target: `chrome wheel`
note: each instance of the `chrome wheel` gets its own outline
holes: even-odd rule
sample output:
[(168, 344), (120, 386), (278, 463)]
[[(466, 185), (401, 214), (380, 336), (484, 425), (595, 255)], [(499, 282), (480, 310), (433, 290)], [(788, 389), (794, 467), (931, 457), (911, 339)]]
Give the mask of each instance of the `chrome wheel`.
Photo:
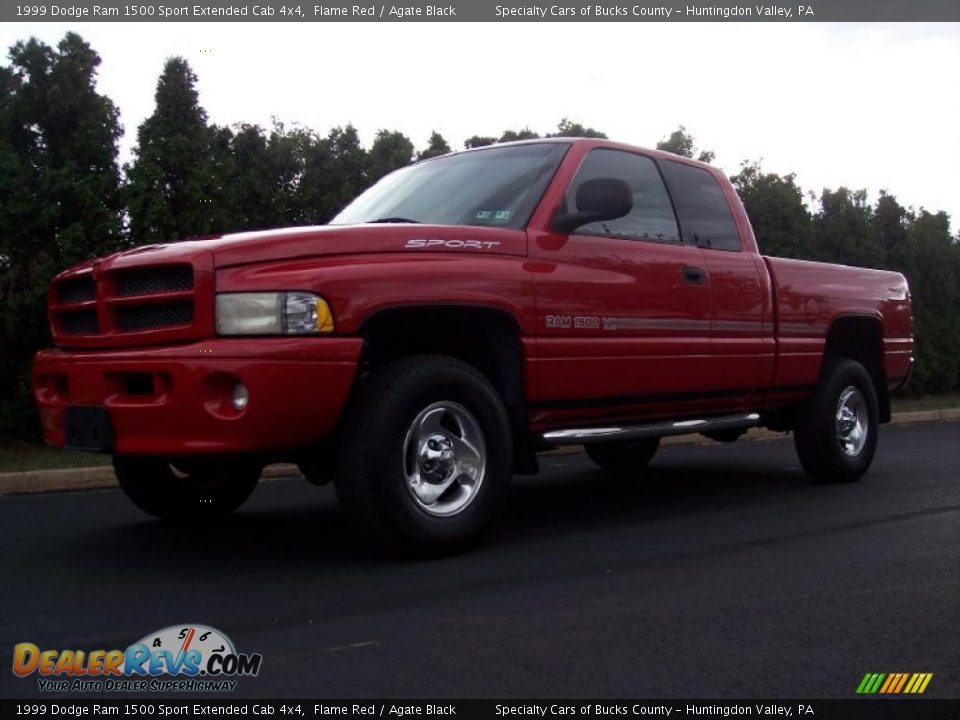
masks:
[(819, 382), (812, 396), (797, 409), (794, 428), (796, 449), (803, 468), (811, 478), (823, 483), (841, 483), (857, 481), (866, 473), (875, 455), (879, 433), (879, 405), (873, 380), (862, 364), (848, 358), (830, 357), (824, 361)]
[(857, 457), (863, 449), (866, 443), (868, 435), (868, 408), (866, 400), (863, 394), (857, 387), (849, 385), (840, 394), (836, 411), (836, 438), (842, 452), (849, 457)]
[(436, 516), (450, 516), (458, 514), (471, 504), (477, 496), (484, 478), (486, 461), (485, 442), (479, 424), (469, 410), (456, 402), (444, 401), (432, 404), (418, 414), (407, 433), (403, 444), (403, 456), (406, 486), (417, 505), (428, 514)]

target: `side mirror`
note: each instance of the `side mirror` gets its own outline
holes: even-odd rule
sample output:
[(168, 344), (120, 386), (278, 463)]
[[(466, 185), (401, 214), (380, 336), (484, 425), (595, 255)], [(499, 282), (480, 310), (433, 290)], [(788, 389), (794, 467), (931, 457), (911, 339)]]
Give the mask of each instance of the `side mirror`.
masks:
[(557, 232), (568, 233), (586, 224), (623, 217), (631, 211), (633, 204), (633, 197), (630, 187), (625, 181), (615, 178), (599, 178), (583, 182), (576, 192), (576, 204), (579, 211), (572, 213), (559, 213), (553, 218), (551, 229)]

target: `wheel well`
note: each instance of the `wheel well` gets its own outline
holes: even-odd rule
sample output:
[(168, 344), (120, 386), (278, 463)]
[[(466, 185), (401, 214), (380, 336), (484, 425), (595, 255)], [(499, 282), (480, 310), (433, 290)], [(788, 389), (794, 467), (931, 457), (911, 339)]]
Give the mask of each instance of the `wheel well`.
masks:
[(891, 416), (890, 399), (883, 362), (883, 335), (881, 322), (877, 318), (863, 317), (842, 317), (834, 321), (828, 333), (824, 355), (825, 359), (839, 357), (852, 359), (863, 365), (873, 381), (878, 401), (879, 420), (883, 423), (889, 422)]
[(520, 341), (520, 329), (514, 318), (504, 311), (489, 308), (458, 306), (423, 306), (391, 309), (378, 312), (364, 322), (360, 329), (364, 342), (361, 358), (361, 374), (374, 366), (414, 354), (437, 354), (455, 357), (476, 367), (494, 386), (502, 398), (511, 423), (514, 449), (514, 464), (516, 472), (536, 472), (536, 456), (530, 438), (524, 376), (523, 350)]

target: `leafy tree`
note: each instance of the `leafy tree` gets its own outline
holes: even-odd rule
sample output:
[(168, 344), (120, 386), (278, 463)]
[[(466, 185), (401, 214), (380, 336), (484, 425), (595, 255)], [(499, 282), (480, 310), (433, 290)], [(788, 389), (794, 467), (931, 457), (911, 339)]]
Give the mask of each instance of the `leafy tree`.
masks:
[(397, 131), (379, 130), (368, 154), (369, 163), (368, 178), (369, 185), (393, 171), (410, 164), (414, 155), (414, 147), (409, 138)]
[(602, 132), (589, 127), (586, 127), (579, 123), (572, 122), (567, 118), (563, 118), (558, 124), (557, 132), (548, 134), (547, 137), (574, 137), (597, 138), (605, 139), (608, 136)]
[[(469, 138), (465, 141), (465, 147), (469, 149), (501, 143), (540, 138), (540, 134), (527, 127), (520, 130), (505, 130), (498, 139), (492, 136), (482, 136), (476, 135)], [(592, 128), (586, 127), (578, 123), (574, 123), (565, 118), (559, 122), (557, 132), (547, 134), (546, 137), (572, 137), (607, 138), (605, 134)]]
[[(236, 138), (233, 131), (228, 127), (212, 125), (208, 127), (209, 146), (208, 151), (209, 172), (208, 187), (205, 200), (202, 204), (206, 211), (207, 229), (196, 234), (212, 234), (247, 229), (249, 214), (243, 206), (243, 199), (239, 194), (242, 187), (239, 176), (240, 166), (242, 159), (236, 153)], [(264, 186), (269, 187), (269, 178), (263, 178)]]
[(894, 196), (882, 190), (874, 211), (874, 219), (878, 239), (889, 266), (906, 270), (910, 268), (911, 260), (911, 254), (908, 242), (908, 224), (912, 219), (908, 211), (899, 204)]
[(296, 136), (287, 134), (283, 126), (276, 122), (269, 135), (260, 126), (244, 124), (237, 126), (226, 149), (229, 155), (221, 165), (220, 174), (226, 178), (227, 187), (223, 188), (222, 195), (232, 200), (229, 230), (253, 230), (288, 225), (295, 221), (293, 200), (302, 163)]
[(465, 140), (464, 145), (465, 149), (472, 149), (492, 145), (498, 142), (496, 138), (489, 136), (483, 136), (475, 135)]
[(211, 156), (215, 166), (215, 176), (223, 178), (225, 187), (218, 188), (218, 196), (228, 215), (228, 226), (222, 230), (253, 229), (269, 225), (276, 215), (272, 212), (274, 191), (267, 141), (262, 129), (256, 125), (240, 124), (232, 129), (220, 128), (214, 129), (212, 133)]
[(957, 388), (960, 372), (960, 315), (956, 312), (960, 304), (960, 246), (949, 235), (949, 217), (944, 213), (933, 214), (923, 210), (909, 220), (906, 229), (906, 238), (912, 254), (911, 268), (902, 268), (910, 281), (913, 299), (916, 367), (910, 390), (916, 394), (943, 392)]
[(45, 301), (47, 287), (54, 274), (72, 264), (112, 251), (121, 243), (122, 203), (116, 144), (122, 132), (118, 111), (110, 99), (96, 91), (96, 78), (101, 59), (80, 36), (69, 32), (55, 49), (33, 38), (10, 48), (10, 66), (0, 70), (0, 288), (0, 432), (24, 433), (24, 418), (35, 417), (29, 388), (29, 363), (33, 352), (48, 343)]
[(442, 135), (434, 131), (431, 134), (428, 146), (422, 151), (416, 157), (421, 160), (443, 155), (451, 152), (451, 148)]
[(788, 257), (810, 257), (811, 216), (804, 203), (802, 189), (797, 186), (793, 174), (782, 176), (772, 173), (764, 173), (759, 163), (743, 162), (740, 173), (730, 177), (745, 207), (762, 252), (769, 255)]
[(367, 169), (368, 159), (366, 151), (362, 148), (357, 131), (351, 124), (343, 128), (335, 128), (324, 138), (318, 138), (314, 132), (306, 131), (301, 137), (301, 150), (304, 155), (303, 168), (297, 192), (298, 222), (315, 223), (326, 223), (354, 197), (369, 185)]
[(339, 178), (339, 194), (332, 198), (336, 211), (341, 208), (372, 183), (368, 179), (368, 157), (359, 139), (358, 132), (354, 126), (349, 125), (345, 128), (336, 128), (329, 133), (328, 142), (335, 164), (333, 169), (335, 177)]
[(223, 130), (208, 127), (206, 111), (200, 105), (195, 85), (197, 78), (185, 59), (176, 56), (167, 60), (157, 86), (155, 112), (139, 126), (134, 162), (126, 168), (129, 180), (128, 201), (131, 241), (136, 245), (149, 242), (166, 241), (223, 231), (223, 221), (229, 216), (229, 199), (223, 196), (223, 152), (231, 140)]
[(536, 139), (541, 136), (527, 127), (526, 127), (519, 131), (505, 130), (497, 142), (501, 143), (508, 142), (532, 139)]
[(665, 139), (661, 139), (657, 144), (655, 149), (673, 153), (680, 156), (690, 158), (695, 158), (702, 162), (709, 163), (713, 161), (715, 157), (714, 152), (703, 150), (697, 151), (694, 138), (689, 134), (684, 126), (680, 125), (678, 129), (674, 131)]
[(853, 191), (842, 187), (834, 191), (825, 189), (820, 196), (820, 212), (814, 216), (812, 239), (812, 252), (816, 258), (824, 261), (868, 267), (882, 267), (884, 263), (884, 253), (877, 234), (872, 209), (866, 202), (866, 190)]

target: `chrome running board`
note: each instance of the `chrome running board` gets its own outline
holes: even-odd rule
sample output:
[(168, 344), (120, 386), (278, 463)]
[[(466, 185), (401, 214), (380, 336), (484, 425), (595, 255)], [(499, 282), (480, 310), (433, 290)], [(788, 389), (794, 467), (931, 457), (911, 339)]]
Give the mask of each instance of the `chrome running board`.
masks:
[(672, 421), (632, 425), (559, 430), (547, 432), (542, 435), (543, 441), (551, 445), (575, 445), (587, 442), (596, 442), (635, 439), (720, 431), (746, 429), (760, 424), (760, 417), (758, 413), (750, 413), (692, 420)]

